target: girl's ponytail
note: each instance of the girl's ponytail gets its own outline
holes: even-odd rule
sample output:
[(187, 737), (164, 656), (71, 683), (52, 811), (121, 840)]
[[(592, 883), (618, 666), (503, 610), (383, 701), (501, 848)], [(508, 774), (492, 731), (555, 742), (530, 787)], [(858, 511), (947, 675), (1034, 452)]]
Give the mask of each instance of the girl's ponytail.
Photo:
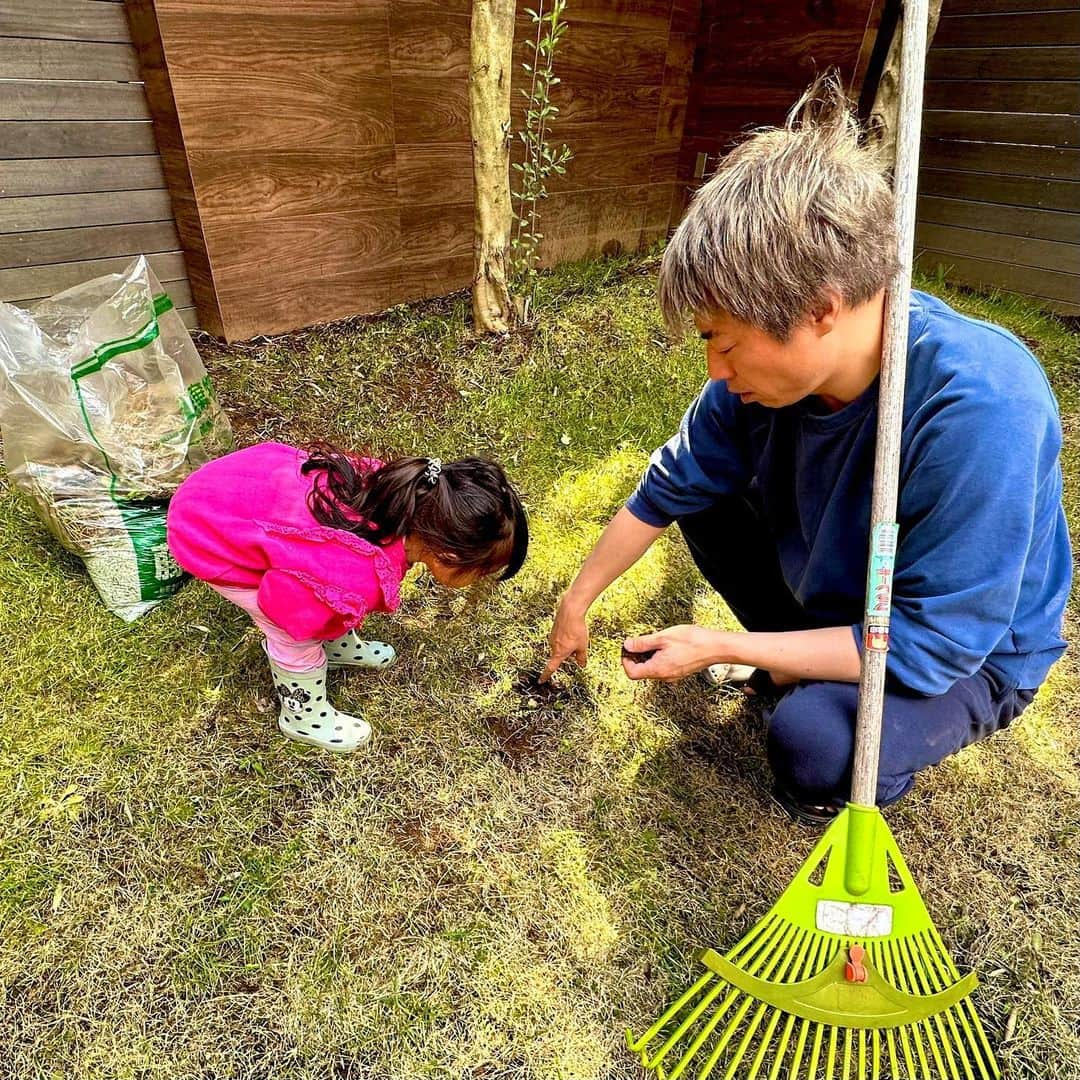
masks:
[(308, 499), (313, 516), (322, 524), (351, 531), (373, 543), (382, 546), (411, 532), (421, 486), (420, 480), (427, 459), (404, 458), (380, 467), (377, 463), (353, 456), (324, 443), (316, 443), (301, 470), (302, 474), (318, 473)]

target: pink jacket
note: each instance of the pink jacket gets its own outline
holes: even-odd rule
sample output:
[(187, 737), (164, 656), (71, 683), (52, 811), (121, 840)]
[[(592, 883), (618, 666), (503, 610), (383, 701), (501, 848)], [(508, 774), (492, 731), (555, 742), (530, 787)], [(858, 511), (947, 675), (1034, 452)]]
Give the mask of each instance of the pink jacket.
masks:
[(305, 452), (280, 443), (262, 443), (211, 461), (184, 480), (171, 500), (167, 521), (169, 547), (178, 563), (196, 578), (218, 585), (257, 589), (258, 606), (269, 619), (297, 640), (332, 640), (359, 624), (369, 612), (392, 612), (400, 606), (399, 585), (408, 568), (402, 540), (381, 548), (347, 531), (321, 525), (312, 517), (306, 499), (316, 477), (300, 475)]

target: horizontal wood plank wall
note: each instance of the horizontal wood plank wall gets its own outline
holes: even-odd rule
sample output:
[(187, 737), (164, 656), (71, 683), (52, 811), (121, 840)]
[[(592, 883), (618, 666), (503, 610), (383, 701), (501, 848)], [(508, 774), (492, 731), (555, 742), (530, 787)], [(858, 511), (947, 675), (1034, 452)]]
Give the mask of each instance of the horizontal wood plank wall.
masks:
[(1038, 298), (1049, 309), (1080, 316), (1080, 0), (946, 0), (928, 59), (916, 247), (920, 265), (959, 283), (1000, 288)]
[[(574, 155), (564, 177), (553, 177), (547, 185), (551, 196), (542, 204), (539, 225), (544, 237), (542, 254), (545, 265), (600, 253), (613, 254), (639, 249), (666, 235), (670, 220), (678, 154), (683, 133), (701, 0), (577, 0), (567, 6), (567, 32), (556, 60), (556, 73), (561, 80), (551, 98), (561, 111), (551, 124), (551, 141), (569, 145)], [(523, 62), (532, 63), (534, 26), (522, 10), (518, 23), (517, 72)], [(525, 100), (514, 88), (519, 109)]]
[[(467, 83), (471, 0), (314, 0), (291, 6), (271, 0), (127, 0), (193, 289), (205, 326), (231, 339), (289, 330), (463, 287), (471, 282), (473, 211)], [(575, 154), (565, 176), (552, 179), (540, 219), (545, 263), (597, 253), (631, 250), (662, 236), (683, 205), (680, 166), (698, 31), (701, 0), (575, 0), (566, 13), (569, 29), (556, 60), (558, 117), (551, 127), (551, 140), (568, 142)], [(784, 108), (802, 86), (814, 58), (855, 68), (874, 0), (812, 0), (810, 16), (793, 0), (739, 3), (705, 0), (714, 5), (708, 73), (711, 103), (727, 126), (761, 122)], [(533, 25), (522, 0), (518, 14), (514, 98), (518, 118)], [(718, 31), (724, 23), (736, 37), (728, 45)]]
[[(310, 325), (464, 287), (471, 283), (473, 218), (468, 76), (471, 0), (313, 0), (293, 8), (267, 0), (252, 0), (240, 9), (229, 0), (127, 0), (180, 231), (204, 325), (233, 340)], [(561, 81), (553, 97), (561, 111), (551, 137), (571, 144), (575, 156), (565, 176), (553, 181), (540, 220), (546, 263), (603, 251), (633, 250), (667, 231), (700, 0), (580, 0), (568, 14), (569, 30), (555, 64)], [(519, 92), (533, 28), (523, 0), (519, 9), (514, 96), (519, 123), (524, 100)]]
[(0, 299), (23, 304), (124, 267), (134, 255), (146, 254), (185, 322), (194, 328), (197, 320), (170, 201), (151, 126), (150, 114), (122, 3), (115, 0), (0, 0)]
[[(690, 194), (713, 172), (719, 159), (749, 128), (778, 124), (816, 74), (835, 66), (857, 100), (875, 40), (883, 6), (882, 0), (809, 0), (800, 4), (788, 0), (703, 0), (685, 129), (677, 165), (681, 202), (676, 208), (680, 214)], [(699, 155), (707, 155), (704, 177), (695, 176)]]

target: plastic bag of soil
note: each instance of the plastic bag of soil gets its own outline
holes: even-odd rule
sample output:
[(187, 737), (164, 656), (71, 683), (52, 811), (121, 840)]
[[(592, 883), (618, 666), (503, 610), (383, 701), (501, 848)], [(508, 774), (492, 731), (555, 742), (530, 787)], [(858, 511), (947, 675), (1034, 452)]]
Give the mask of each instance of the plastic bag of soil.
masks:
[(24, 309), (0, 302), (0, 418), (5, 464), (15, 486), (27, 494), (41, 519), (64, 547), (82, 559), (106, 607), (129, 622), (178, 590), (185, 578), (166, 546), (165, 519), (168, 500), (180, 482), (199, 465), (232, 449), (232, 432), (187, 330), (144, 258), (138, 257), (124, 272), (102, 276)]

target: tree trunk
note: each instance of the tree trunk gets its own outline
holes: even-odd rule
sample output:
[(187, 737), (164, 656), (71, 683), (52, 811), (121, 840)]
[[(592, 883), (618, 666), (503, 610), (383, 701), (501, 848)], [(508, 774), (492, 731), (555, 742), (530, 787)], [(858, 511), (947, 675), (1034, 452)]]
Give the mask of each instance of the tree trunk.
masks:
[(507, 268), (512, 218), (510, 187), (511, 87), (515, 0), (473, 0), (471, 27), (470, 83), (470, 110), (475, 199), (473, 309), (475, 331), (505, 333), (516, 323), (516, 313), (507, 285)]
[[(900, 84), (900, 61), (904, 14), (900, 13), (879, 81), (869, 120), (869, 125), (879, 143), (885, 161), (889, 163), (890, 169), (895, 160)], [(929, 17), (927, 31), (927, 49), (929, 50), (941, 12), (942, 0), (929, 0)]]

